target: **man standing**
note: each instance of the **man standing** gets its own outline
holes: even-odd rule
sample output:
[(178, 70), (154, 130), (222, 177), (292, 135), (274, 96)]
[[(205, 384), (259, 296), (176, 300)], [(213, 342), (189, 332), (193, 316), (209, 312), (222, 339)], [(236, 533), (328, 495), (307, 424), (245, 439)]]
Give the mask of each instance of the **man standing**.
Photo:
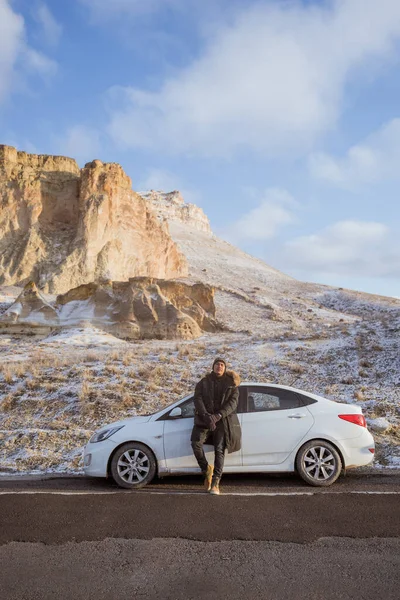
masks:
[[(194, 454), (205, 478), (204, 483), (207, 490), (212, 494), (220, 494), (219, 485), (223, 471), (225, 450), (231, 453), (241, 449), (241, 433), (239, 421), (236, 412), (238, 404), (239, 393), (238, 386), (240, 382), (240, 376), (233, 371), (227, 371), (225, 359), (216, 358), (213, 364), (212, 371), (198, 382), (196, 386), (194, 399), (195, 409), (194, 425), (191, 437), (191, 443)], [(208, 464), (204, 451), (203, 446), (210, 434), (212, 434), (215, 454), (214, 467)]]

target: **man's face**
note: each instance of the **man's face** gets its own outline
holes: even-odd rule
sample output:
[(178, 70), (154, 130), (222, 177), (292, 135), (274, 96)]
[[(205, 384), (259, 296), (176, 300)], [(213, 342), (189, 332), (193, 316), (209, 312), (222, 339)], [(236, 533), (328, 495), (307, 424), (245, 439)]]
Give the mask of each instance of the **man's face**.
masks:
[(225, 370), (225, 366), (223, 362), (221, 361), (217, 361), (215, 364), (213, 369), (215, 374), (218, 376), (222, 376), (223, 375)]

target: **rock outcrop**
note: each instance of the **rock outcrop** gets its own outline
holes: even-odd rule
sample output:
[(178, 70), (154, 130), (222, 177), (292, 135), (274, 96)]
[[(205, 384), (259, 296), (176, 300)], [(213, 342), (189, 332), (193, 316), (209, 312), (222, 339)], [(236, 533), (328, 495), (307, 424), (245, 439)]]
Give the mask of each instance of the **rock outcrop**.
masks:
[(186, 227), (205, 232), (211, 235), (212, 233), (209, 221), (202, 209), (193, 204), (185, 203), (179, 191), (175, 191), (167, 193), (152, 190), (148, 192), (141, 192), (141, 195), (148, 201), (159, 218), (185, 225)]
[(0, 317), (0, 333), (14, 332), (18, 334), (45, 333), (74, 326), (90, 324), (124, 339), (195, 339), (204, 332), (214, 332), (220, 328), (215, 319), (214, 288), (200, 283), (191, 285), (179, 281), (137, 277), (125, 282), (105, 281), (80, 285), (64, 294), (58, 295), (54, 304), (48, 301), (33, 282), (29, 282), (15, 301)]
[(197, 337), (206, 331), (211, 332), (219, 328), (215, 320), (214, 288), (203, 284), (190, 285), (177, 281), (140, 277), (132, 278), (127, 282), (105, 282), (82, 285), (56, 298), (56, 307), (61, 325), (75, 325), (83, 321), (88, 321), (121, 337), (131, 339), (155, 338), (164, 339), (191, 339)]
[(80, 170), (75, 161), (64, 157), (28, 154), (7, 146), (0, 146), (0, 284), (20, 285), (33, 280), (40, 289), (53, 293), (61, 293), (79, 285), (103, 279), (125, 280), (138, 275), (160, 278), (182, 277), (187, 274), (186, 260), (170, 236), (167, 223), (159, 220), (148, 202), (132, 190), (130, 179), (118, 164), (93, 161)]
[(7, 324), (24, 324), (28, 326), (45, 325), (58, 325), (59, 323), (57, 312), (54, 307), (49, 304), (32, 281), (26, 285), (21, 293), (15, 301), (0, 317), (0, 326)]

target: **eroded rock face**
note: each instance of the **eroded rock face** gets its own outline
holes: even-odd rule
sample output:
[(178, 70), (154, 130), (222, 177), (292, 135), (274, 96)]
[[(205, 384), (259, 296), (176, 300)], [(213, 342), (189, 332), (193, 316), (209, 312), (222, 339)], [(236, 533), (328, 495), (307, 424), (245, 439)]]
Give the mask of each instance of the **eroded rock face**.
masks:
[(6, 324), (22, 324), (35, 326), (36, 325), (58, 325), (59, 323), (57, 312), (54, 307), (49, 304), (33, 282), (29, 282), (14, 303), (0, 316), (0, 326)]
[(205, 232), (211, 235), (212, 233), (209, 221), (202, 209), (193, 204), (185, 203), (183, 198), (179, 191), (173, 191), (168, 193), (152, 190), (148, 192), (141, 192), (141, 195), (151, 204), (154, 211), (160, 219), (164, 219), (182, 224), (190, 228)]
[(138, 275), (162, 278), (181, 277), (187, 274), (186, 260), (170, 236), (166, 222), (159, 220), (146, 200), (132, 190), (130, 179), (117, 163), (104, 164), (98, 160), (88, 163), (81, 171), (75, 161), (64, 157), (26, 154), (8, 146), (0, 146), (0, 284), (20, 285), (32, 280), (45, 291), (62, 293), (81, 284), (102, 279), (125, 280)]
[(215, 320), (214, 288), (203, 284), (189, 285), (181, 282), (161, 280), (143, 277), (132, 278), (127, 282), (116, 282), (108, 281), (83, 285), (57, 297), (56, 308), (62, 325), (72, 325), (82, 321), (89, 321), (106, 329), (118, 336), (133, 339), (153, 338), (166, 339), (190, 339), (198, 337), (205, 331), (216, 331), (218, 326)]

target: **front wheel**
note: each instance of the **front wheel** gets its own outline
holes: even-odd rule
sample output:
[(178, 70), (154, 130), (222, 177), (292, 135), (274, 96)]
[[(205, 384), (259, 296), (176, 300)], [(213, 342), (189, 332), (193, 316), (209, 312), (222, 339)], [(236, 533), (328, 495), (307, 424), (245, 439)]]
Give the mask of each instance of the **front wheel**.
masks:
[(142, 487), (151, 482), (155, 475), (156, 471), (156, 459), (150, 449), (144, 445), (136, 442), (129, 442), (118, 448), (113, 457), (111, 463), (111, 473), (114, 480), (119, 487), (130, 489), (137, 489)]
[(333, 445), (328, 442), (321, 440), (312, 440), (301, 447), (296, 458), (296, 467), (299, 474), (305, 482), (313, 486), (324, 487), (332, 485), (340, 475), (342, 464), (339, 454)]

